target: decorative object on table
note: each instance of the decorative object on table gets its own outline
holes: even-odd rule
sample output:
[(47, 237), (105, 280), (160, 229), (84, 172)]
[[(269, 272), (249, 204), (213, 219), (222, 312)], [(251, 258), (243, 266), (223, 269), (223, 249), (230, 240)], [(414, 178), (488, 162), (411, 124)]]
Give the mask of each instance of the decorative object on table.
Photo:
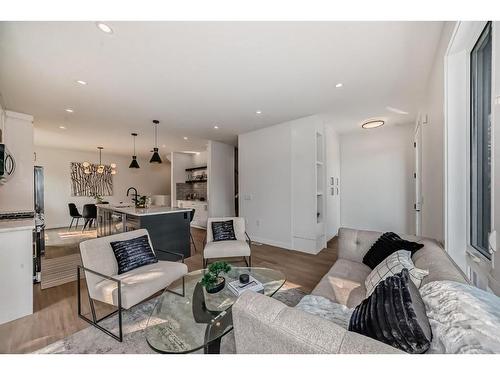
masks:
[(140, 168), (140, 167), (137, 161), (136, 150), (136, 137), (139, 135), (136, 133), (131, 133), (131, 134), (133, 138), (133, 142), (134, 152), (132, 157), (132, 161), (129, 166), (129, 168), (136, 168), (136, 169)]
[(162, 163), (161, 157), (160, 156), (158, 152), (157, 132), (157, 129), (159, 122), (158, 120), (153, 120), (155, 135), (155, 144), (153, 150), (153, 154), (150, 160), (150, 163)]
[(211, 264), (208, 268), (207, 273), (203, 277), (200, 283), (204, 286), (207, 293), (212, 294), (216, 293), (220, 291), (224, 288), (225, 284), (225, 278), (219, 275), (222, 273), (227, 273), (231, 270), (231, 266), (227, 263), (223, 261), (219, 261)]
[(239, 277), (239, 279), (240, 283), (245, 284), (247, 284), (249, 282), (250, 278), (251, 277), (247, 274), (241, 274)]
[(142, 195), (144, 196), (140, 196), (137, 200), (136, 205), (137, 208), (148, 208), (150, 203), (150, 198), (146, 197), (148, 196)]
[[(251, 241), (245, 230), (245, 219), (241, 217), (226, 217), (224, 218), (208, 218), (206, 236), (204, 240), (203, 261), (203, 268), (206, 268), (208, 263), (209, 259), (216, 260), (214, 259), (237, 257), (243, 257), (247, 267), (251, 267)], [(235, 239), (236, 240), (223, 240), (215, 241), (212, 223), (221, 222), (226, 222), (231, 220)]]
[(389, 256), (376, 266), (366, 278), (365, 281), (366, 293), (366, 297), (368, 297), (379, 283), (387, 278), (387, 277), (392, 276), (400, 272), (404, 269), (408, 270), (411, 279), (417, 288), (419, 288), (424, 277), (428, 275), (429, 271), (415, 267), (412, 260), (410, 251), (404, 250), (399, 250)]
[(263, 293), (264, 287), (261, 282), (256, 279), (250, 275), (245, 275), (249, 278), (247, 282), (241, 282), (241, 277), (237, 280), (232, 281), (228, 283), (228, 289), (237, 296), (240, 296), (244, 292), (248, 290), (259, 293)]
[(429, 349), (432, 336), (431, 326), (426, 314), (425, 306), (419, 291), (411, 280), (408, 270), (404, 269), (399, 273), (391, 276), (379, 283), (372, 294), (354, 309), (349, 325), (349, 330), (372, 338), (412, 354), (419, 354), (424, 353)]
[(73, 162), (70, 165), (71, 190), (72, 196), (83, 196), (94, 197), (95, 195), (104, 196), (109, 196), (113, 195), (112, 167), (109, 165), (105, 165), (103, 173), (97, 173), (98, 165), (89, 163), (87, 167), (84, 166), (85, 163)]
[(371, 247), (363, 258), (363, 263), (372, 269), (373, 269), (391, 254), (399, 250), (410, 250), (412, 257), (415, 252), (424, 247), (424, 244), (408, 241), (403, 239), (393, 232), (386, 232), (381, 235)]
[(96, 204), (101, 204), (105, 201), (103, 201), (103, 197), (99, 194), (95, 193), (93, 196), (93, 198), (96, 200)]

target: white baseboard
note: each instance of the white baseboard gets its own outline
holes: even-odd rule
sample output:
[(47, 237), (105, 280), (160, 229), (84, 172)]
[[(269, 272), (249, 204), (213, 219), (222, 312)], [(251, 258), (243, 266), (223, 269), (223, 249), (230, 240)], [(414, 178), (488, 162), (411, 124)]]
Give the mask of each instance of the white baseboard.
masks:
[(252, 236), (250, 234), (250, 238), (252, 242), (256, 242), (272, 246), (283, 248), (287, 250), (291, 250), (291, 244), (289, 243), (282, 242), (264, 238)]

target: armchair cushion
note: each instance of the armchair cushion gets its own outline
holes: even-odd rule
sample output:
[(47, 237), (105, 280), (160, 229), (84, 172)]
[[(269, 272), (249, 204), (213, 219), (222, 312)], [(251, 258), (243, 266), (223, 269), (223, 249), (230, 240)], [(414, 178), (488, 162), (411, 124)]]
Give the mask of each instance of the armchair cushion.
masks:
[[(188, 271), (187, 266), (182, 263), (166, 261), (158, 261), (155, 263), (140, 267), (113, 277), (121, 281), (122, 306), (127, 309), (144, 300), (144, 299), (165, 288), (173, 282), (185, 275)], [(103, 302), (118, 306), (118, 290), (117, 283), (111, 280), (106, 279), (97, 283), (94, 287), (94, 298)]]
[(237, 240), (244, 241), (246, 240), (245, 229), (245, 219), (242, 217), (213, 217), (207, 219), (207, 224), (206, 243), (214, 241), (213, 237), (212, 228), (212, 222), (232, 220), (233, 222), (234, 233)]
[(234, 231), (233, 220), (228, 220), (226, 221), (212, 221), (211, 225), (213, 237), (213, 241), (221, 241), (236, 240)]
[(122, 274), (140, 267), (159, 262), (149, 243), (148, 235), (144, 235), (142, 236), (121, 241), (114, 241), (110, 243), (117, 261), (118, 267), (118, 274)]
[(250, 256), (251, 254), (250, 247), (246, 241), (234, 240), (232, 241), (229, 240), (225, 241), (221, 241), (211, 242), (207, 243), (204, 249), (204, 259), (215, 258), (235, 257)]

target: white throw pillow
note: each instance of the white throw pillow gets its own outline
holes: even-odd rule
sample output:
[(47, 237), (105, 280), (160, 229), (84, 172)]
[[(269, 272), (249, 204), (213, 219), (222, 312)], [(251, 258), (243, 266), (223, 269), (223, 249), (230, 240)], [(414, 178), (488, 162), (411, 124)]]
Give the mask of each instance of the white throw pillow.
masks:
[(400, 272), (405, 268), (408, 269), (411, 279), (417, 288), (419, 288), (423, 278), (429, 274), (428, 270), (423, 270), (415, 267), (411, 259), (411, 252), (406, 250), (400, 250), (393, 253), (386, 258), (372, 270), (365, 280), (365, 286), (367, 291), (366, 296), (367, 297), (371, 295), (377, 285), (388, 277), (392, 276)]

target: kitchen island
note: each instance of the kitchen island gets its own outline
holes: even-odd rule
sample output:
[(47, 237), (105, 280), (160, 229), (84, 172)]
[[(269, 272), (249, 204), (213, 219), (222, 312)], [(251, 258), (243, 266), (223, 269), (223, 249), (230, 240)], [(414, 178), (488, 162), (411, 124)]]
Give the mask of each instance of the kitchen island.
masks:
[[(97, 204), (97, 236), (101, 237), (138, 229), (147, 229), (149, 233), (154, 248), (164, 250), (180, 253), (186, 257), (190, 257), (190, 209), (173, 207), (154, 206), (147, 208), (137, 208), (133, 206), (119, 205)], [(171, 260), (166, 253), (157, 252), (158, 258), (162, 260)]]

